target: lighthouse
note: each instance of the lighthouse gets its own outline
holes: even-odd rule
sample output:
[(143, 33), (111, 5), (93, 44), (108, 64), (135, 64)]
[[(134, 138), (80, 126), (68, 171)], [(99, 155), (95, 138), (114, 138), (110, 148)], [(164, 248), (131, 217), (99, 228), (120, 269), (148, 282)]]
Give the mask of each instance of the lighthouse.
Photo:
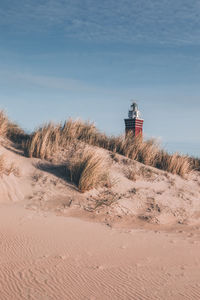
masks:
[(138, 110), (138, 106), (136, 102), (133, 102), (130, 109), (128, 113), (128, 118), (124, 120), (125, 122), (125, 127), (126, 137), (128, 133), (129, 134), (133, 136), (133, 137), (142, 136), (143, 132), (143, 124), (144, 120), (140, 118), (140, 111)]

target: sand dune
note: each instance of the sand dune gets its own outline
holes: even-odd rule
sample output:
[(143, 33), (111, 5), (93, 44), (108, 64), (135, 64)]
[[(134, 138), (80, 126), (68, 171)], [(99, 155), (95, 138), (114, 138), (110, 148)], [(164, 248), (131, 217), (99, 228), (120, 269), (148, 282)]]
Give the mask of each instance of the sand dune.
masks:
[[(200, 299), (200, 225), (199, 221), (200, 205), (200, 178), (199, 173), (195, 172), (186, 179), (151, 168), (135, 162), (131, 162), (119, 156), (112, 163), (110, 171), (113, 183), (113, 187), (94, 190), (81, 194), (74, 185), (66, 181), (56, 164), (50, 163), (36, 159), (29, 159), (23, 156), (21, 152), (8, 143), (4, 143), (0, 148), (0, 154), (4, 154), (8, 164), (13, 162), (19, 170), (19, 174), (1, 175), (0, 184), (0, 300), (23, 300), (110, 299)], [(127, 178), (127, 166), (135, 169), (135, 176), (134, 181)], [(105, 150), (105, 155), (110, 155)]]
[(1, 230), (0, 239), (0, 259), (1, 263), (0, 282), (1, 290), (0, 299), (38, 299), (131, 299), (200, 299), (200, 286), (199, 282), (200, 270), (200, 239), (199, 232), (192, 233), (180, 232), (168, 233), (159, 231), (110, 229), (109, 227), (72, 218), (58, 217), (50, 213), (38, 213), (26, 210), (17, 206), (0, 205), (0, 226)]

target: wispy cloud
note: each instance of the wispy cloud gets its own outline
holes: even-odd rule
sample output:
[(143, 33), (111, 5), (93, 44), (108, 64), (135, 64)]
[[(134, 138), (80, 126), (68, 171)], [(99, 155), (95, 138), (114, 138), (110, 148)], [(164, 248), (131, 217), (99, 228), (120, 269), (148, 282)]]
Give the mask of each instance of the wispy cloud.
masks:
[(51, 89), (57, 89), (67, 91), (88, 92), (92, 92), (96, 91), (97, 87), (95, 87), (84, 82), (79, 80), (69, 78), (61, 77), (47, 76), (38, 74), (34, 74), (26, 72), (22, 72), (7, 70), (3, 70), (5, 71), (0, 71), (0, 74), (1, 82), (6, 82), (12, 85), (12, 83), (19, 84), (23, 84), (23, 86), (31, 85), (34, 86)]
[(43, 1), (23, 0), (19, 1), (3, 0), (0, 5), (0, 26), (6, 28), (20, 32), (44, 32), (48, 34), (56, 33), (66, 38), (71, 38), (81, 40), (100, 41), (106, 42), (111, 41), (120, 42), (183, 45), (200, 45), (200, 4), (199, 0), (133, 0), (103, 0), (99, 1), (87, 0), (83, 1), (79, 0), (49, 0)]
[(10, 69), (0, 70), (0, 82), (4, 87), (9, 86), (9, 89), (15, 89), (21, 87), (23, 91), (30, 87), (37, 88), (35, 89), (42, 88), (46, 91), (51, 91), (56, 90), (61, 93), (64, 92), (73, 92), (80, 95), (81, 93), (85, 95), (95, 94), (96, 95), (98, 94), (110, 96), (108, 95), (117, 96), (122, 95), (125, 93), (119, 90), (110, 88), (106, 88), (100, 85), (95, 85), (91, 83), (84, 81), (72, 78), (55, 76), (46, 75), (35, 73), (26, 72), (21, 72), (16, 70)]

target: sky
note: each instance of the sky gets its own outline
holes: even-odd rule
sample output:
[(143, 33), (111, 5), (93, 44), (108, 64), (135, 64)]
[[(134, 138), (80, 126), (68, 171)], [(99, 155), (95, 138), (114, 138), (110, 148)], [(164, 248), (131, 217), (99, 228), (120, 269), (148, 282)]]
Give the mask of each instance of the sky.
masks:
[(177, 151), (191, 155), (200, 156), (200, 97), (200, 0), (194, 0), (90, 0), (0, 0), (0, 109), (5, 109), (10, 118), (19, 123), (26, 131), (31, 131), (38, 126), (50, 120), (55, 121), (63, 121), (69, 117), (93, 121), (99, 129), (108, 134), (120, 135), (124, 133), (124, 122), (132, 99), (137, 101), (144, 120), (144, 137), (149, 138), (153, 137), (158, 139), (165, 149), (171, 152)]

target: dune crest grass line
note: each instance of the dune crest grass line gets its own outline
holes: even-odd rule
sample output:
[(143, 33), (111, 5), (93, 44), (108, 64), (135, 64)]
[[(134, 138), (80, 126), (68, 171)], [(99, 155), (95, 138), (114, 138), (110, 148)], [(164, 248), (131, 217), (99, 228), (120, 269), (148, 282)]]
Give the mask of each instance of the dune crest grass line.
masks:
[(56, 152), (61, 147), (65, 148), (68, 145), (74, 141), (80, 141), (92, 146), (103, 148), (112, 152), (120, 154), (147, 165), (184, 177), (193, 170), (200, 171), (200, 159), (191, 157), (177, 153), (170, 154), (160, 148), (158, 144), (154, 139), (144, 140), (139, 136), (133, 139), (132, 135), (128, 135), (126, 138), (123, 136), (108, 136), (97, 129), (93, 123), (89, 122), (84, 122), (80, 120), (73, 121), (75, 120), (70, 119), (63, 124), (59, 124), (49, 123), (39, 128), (30, 135), (26, 134), (22, 129), (15, 124), (9, 121), (4, 112), (0, 111), (0, 136), (6, 136), (14, 142), (21, 144), (27, 157), (35, 157), (48, 160), (52, 154)]
[(60, 147), (64, 147), (69, 143), (75, 140), (83, 142), (90, 145), (100, 147), (105, 149), (125, 156), (129, 158), (150, 166), (176, 174), (177, 174), (183, 177), (192, 170), (192, 160), (187, 156), (181, 155), (177, 153), (173, 154), (169, 154), (160, 148), (156, 141), (152, 139), (144, 141), (140, 136), (133, 138), (130, 134), (126, 138), (123, 136), (114, 137), (114, 136), (109, 137), (97, 130), (93, 123), (79, 121), (74, 121), (70, 119), (63, 125), (50, 123), (40, 128), (33, 133), (25, 146), (25, 150), (29, 157), (33, 156), (44, 159), (48, 159), (52, 152), (56, 151)]

